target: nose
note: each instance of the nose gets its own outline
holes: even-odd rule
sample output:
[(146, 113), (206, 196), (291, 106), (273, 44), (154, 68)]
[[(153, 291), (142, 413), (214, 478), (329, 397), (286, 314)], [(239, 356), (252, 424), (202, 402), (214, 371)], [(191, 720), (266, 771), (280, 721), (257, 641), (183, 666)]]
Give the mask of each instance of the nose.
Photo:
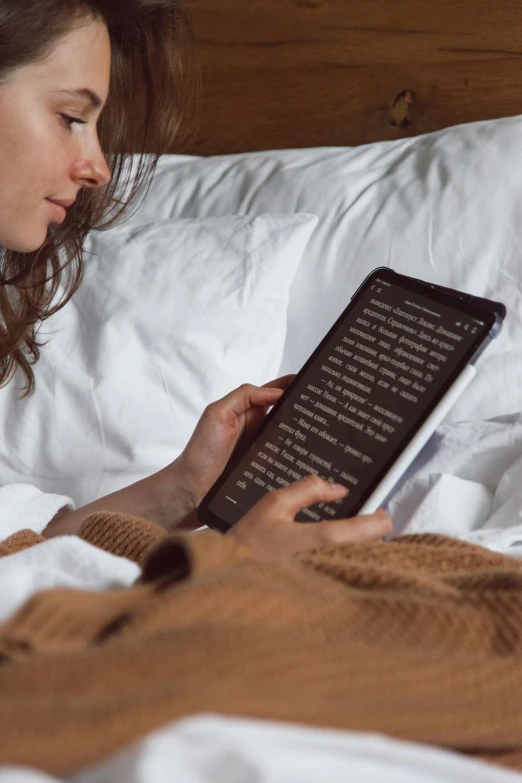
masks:
[(95, 140), (88, 144), (83, 145), (72, 167), (71, 175), (80, 188), (97, 188), (107, 184), (111, 181), (112, 176), (105, 157), (101, 148), (97, 134)]

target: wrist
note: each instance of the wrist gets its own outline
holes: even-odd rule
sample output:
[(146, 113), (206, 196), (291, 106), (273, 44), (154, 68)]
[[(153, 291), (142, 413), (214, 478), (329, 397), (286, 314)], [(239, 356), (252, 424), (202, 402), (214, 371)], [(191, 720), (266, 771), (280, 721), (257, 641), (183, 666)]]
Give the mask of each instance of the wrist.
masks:
[(200, 526), (196, 512), (199, 501), (197, 493), (193, 490), (184, 473), (182, 463), (179, 458), (172, 463), (149, 478), (156, 494), (157, 506), (156, 514), (158, 523), (167, 530), (171, 532), (182, 529), (189, 530)]
[(46, 538), (62, 535), (76, 535), (87, 516), (96, 512), (101, 511), (132, 515), (155, 523), (170, 532), (181, 529), (190, 530), (200, 526), (196, 516), (196, 506), (191, 492), (184, 484), (184, 480), (178, 465), (174, 463), (166, 468), (125, 488), (76, 510), (58, 514), (49, 524), (43, 533)]

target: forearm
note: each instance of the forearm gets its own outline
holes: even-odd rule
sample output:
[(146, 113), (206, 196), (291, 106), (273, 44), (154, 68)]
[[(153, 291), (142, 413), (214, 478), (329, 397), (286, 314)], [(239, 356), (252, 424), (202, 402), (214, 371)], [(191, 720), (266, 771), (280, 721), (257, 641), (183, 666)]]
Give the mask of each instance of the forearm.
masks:
[(104, 511), (128, 514), (153, 522), (170, 531), (182, 529), (189, 530), (198, 526), (192, 500), (185, 491), (176, 471), (176, 463), (147, 478), (102, 498), (74, 511), (66, 511), (56, 516), (42, 533), (47, 539), (61, 535), (76, 535), (86, 517), (95, 512)]

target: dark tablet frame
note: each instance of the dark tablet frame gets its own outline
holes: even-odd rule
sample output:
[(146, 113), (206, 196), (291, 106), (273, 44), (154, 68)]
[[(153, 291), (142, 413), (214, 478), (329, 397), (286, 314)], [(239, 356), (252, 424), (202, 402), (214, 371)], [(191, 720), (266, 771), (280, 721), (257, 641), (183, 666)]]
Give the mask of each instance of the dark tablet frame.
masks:
[(485, 322), (484, 327), (478, 331), (474, 342), (463, 356), (460, 363), (450, 374), (439, 392), (423, 412), (406, 438), (396, 447), (383, 467), (378, 473), (373, 481), (360, 497), (359, 510), (386, 475), (398, 457), (440, 402), (454, 382), (468, 364), (474, 363), (489, 343), (499, 332), (506, 314), (506, 307), (498, 302), (478, 297), (462, 292), (399, 274), (386, 267), (378, 267), (369, 274), (352, 297), (348, 305), (313, 352), (279, 400), (269, 412), (255, 438), (230, 460), (225, 470), (203, 499), (196, 512), (200, 521), (221, 532), (225, 533), (233, 526), (209, 510), (209, 505), (214, 499), (229, 476), (234, 471), (249, 449), (282, 407), (309, 367), (313, 363), (325, 344), (348, 316), (352, 308), (376, 279), (382, 279), (392, 284), (402, 286), (405, 290), (420, 294), (441, 304), (455, 308), (460, 312)]

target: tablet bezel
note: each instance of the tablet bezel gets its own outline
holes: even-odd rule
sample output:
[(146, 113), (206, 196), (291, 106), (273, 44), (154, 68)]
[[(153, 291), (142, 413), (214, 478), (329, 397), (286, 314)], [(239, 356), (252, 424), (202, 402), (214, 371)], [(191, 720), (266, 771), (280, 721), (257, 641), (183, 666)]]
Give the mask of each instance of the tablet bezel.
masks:
[(369, 274), (354, 294), (349, 303), (299, 371), (282, 396), (268, 413), (254, 439), (230, 459), (224, 471), (204, 497), (197, 510), (198, 519), (209, 526), (223, 533), (231, 529), (236, 523), (229, 523), (209, 510), (209, 506), (230, 475), (234, 471), (256, 439), (260, 437), (264, 429), (277, 414), (323, 347), (350, 313), (351, 309), (366, 292), (376, 279), (383, 279), (414, 293), (418, 293), (439, 303), (454, 308), (466, 315), (477, 318), (485, 322), (484, 326), (477, 334), (474, 342), (466, 352), (461, 361), (448, 376), (442, 388), (423, 412), (408, 435), (407, 440), (402, 440), (360, 498), (358, 509), (360, 509), (386, 476), (400, 455), (415, 436), (423, 424), (436, 409), (457, 378), (470, 363), (474, 363), (492, 338), (498, 334), (507, 310), (503, 304), (399, 274), (386, 267), (378, 267)]

